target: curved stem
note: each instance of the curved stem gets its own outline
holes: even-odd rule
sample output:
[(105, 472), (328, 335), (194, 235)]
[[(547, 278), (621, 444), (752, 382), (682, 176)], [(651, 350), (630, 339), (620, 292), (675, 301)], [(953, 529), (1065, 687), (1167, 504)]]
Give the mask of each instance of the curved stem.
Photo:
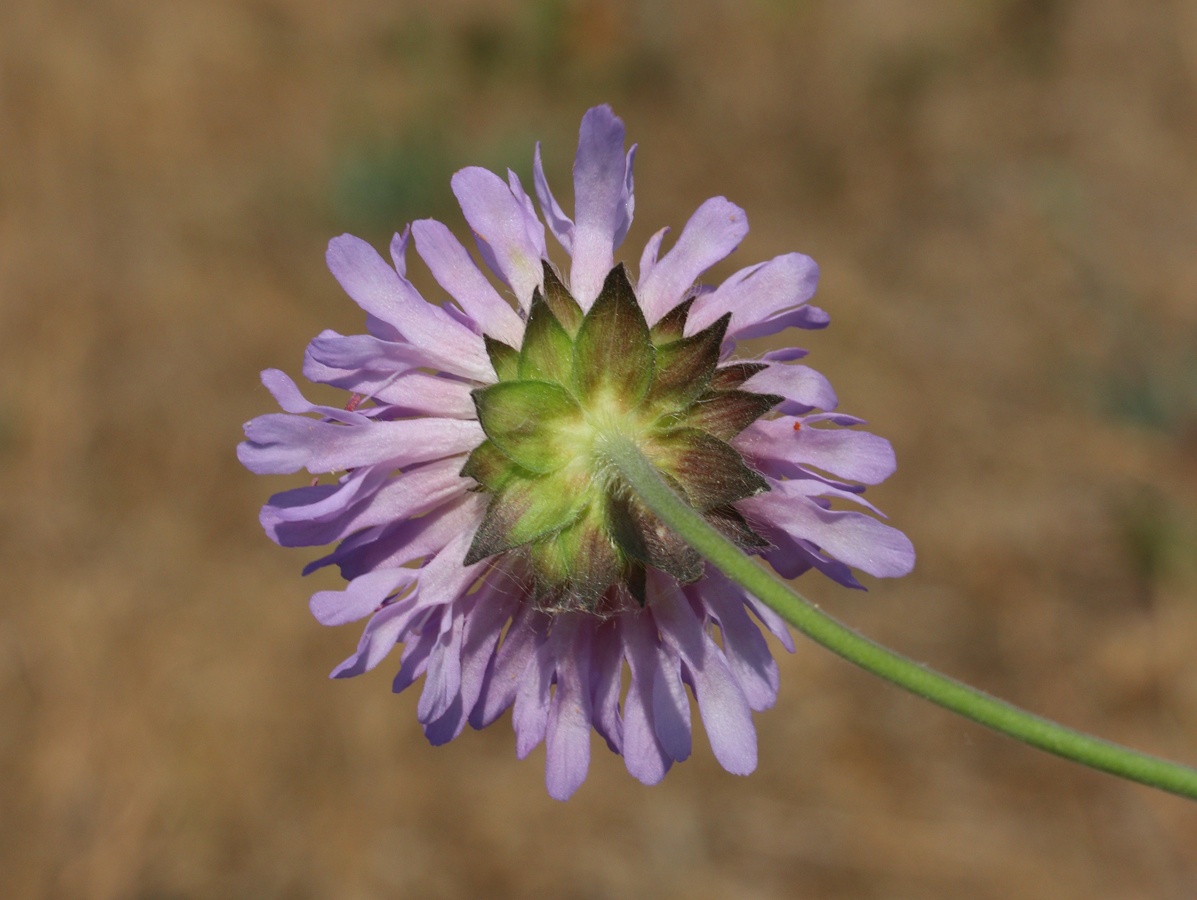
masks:
[(1197, 770), (1135, 751), (1066, 727), (1023, 710), (908, 659), (872, 641), (825, 614), (783, 582), (761, 568), (674, 493), (632, 441), (612, 434), (605, 442), (605, 455), (647, 507), (730, 579), (776, 611), (790, 624), (818, 643), (856, 665), (934, 703), (1027, 744), (1082, 764), (1192, 799), (1197, 799)]

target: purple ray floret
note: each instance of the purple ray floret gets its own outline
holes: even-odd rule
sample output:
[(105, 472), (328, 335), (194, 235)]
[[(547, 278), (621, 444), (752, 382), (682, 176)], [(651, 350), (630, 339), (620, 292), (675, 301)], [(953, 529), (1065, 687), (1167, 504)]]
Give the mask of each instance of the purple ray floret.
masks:
[[(352, 393), (344, 408), (315, 405), (280, 370), (266, 370), (261, 379), (283, 410), (247, 422), (238, 457), (258, 474), (314, 473), (324, 479), (273, 495), (261, 511), (262, 527), (280, 546), (334, 546), (304, 571), (336, 564), (348, 585), (312, 596), (311, 613), (326, 626), (366, 620), (357, 649), (332, 671), (337, 678), (362, 674), (397, 652), (396, 692), (424, 678), (417, 716), (433, 745), (492, 723), (510, 708), (520, 758), (545, 744), (547, 791), (560, 800), (572, 795), (587, 777), (593, 730), (640, 781), (651, 785), (691, 752), (691, 696), (717, 760), (730, 773), (749, 774), (758, 762), (752, 714), (774, 705), (780, 680), (766, 632), (792, 652), (791, 638), (780, 617), (680, 546), (646, 544), (636, 536), (648, 513), (607, 501), (575, 503), (575, 488), (603, 492), (599, 476), (584, 474), (587, 396), (609, 389), (576, 367), (607, 352), (593, 320), (620, 315), (612, 296), (634, 303), (631, 324), (656, 374), (641, 380), (634, 365), (619, 376), (637, 423), (648, 422), (646, 452), (696, 508), (789, 579), (813, 568), (846, 587), (861, 587), (854, 569), (878, 578), (905, 575), (915, 563), (912, 545), (859, 495), (894, 471), (890, 442), (860, 430), (861, 420), (834, 412), (837, 394), (796, 348), (740, 359), (736, 341), (827, 326), (827, 313), (811, 305), (819, 270), (810, 258), (794, 252), (742, 269), (719, 285), (699, 286), (702, 275), (733, 252), (749, 231), (745, 211), (721, 196), (704, 201), (664, 252), (665, 228), (645, 246), (634, 283), (616, 253), (632, 221), (634, 148), (626, 149), (623, 122), (603, 105), (584, 115), (573, 173), (574, 215), (568, 215), (550, 189), (536, 148), (531, 186), (541, 214), (517, 177), (467, 167), (451, 179), (478, 255), (438, 221), (421, 220), (394, 237), (388, 259), (356, 236), (332, 239), (326, 259), (334, 277), (365, 313), (366, 335), (320, 334), (305, 353), (305, 376)], [(425, 298), (406, 276), (408, 236), (442, 293)], [(534, 395), (541, 405), (532, 430), (510, 413)], [(561, 274), (548, 260), (546, 229), (570, 258)], [(559, 538), (567, 561), (561, 575), (549, 550)], [(666, 361), (700, 374), (670, 381)], [(572, 533), (592, 540), (581, 549), (565, 540)], [(709, 478), (710, 464), (735, 478)], [(578, 443), (578, 458), (560, 455)]]

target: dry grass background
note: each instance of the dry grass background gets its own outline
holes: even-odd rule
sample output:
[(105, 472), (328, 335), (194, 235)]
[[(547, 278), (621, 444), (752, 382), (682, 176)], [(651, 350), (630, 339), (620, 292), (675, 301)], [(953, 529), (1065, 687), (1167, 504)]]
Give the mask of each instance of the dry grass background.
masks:
[(761, 768), (747, 780), (723, 774), (704, 744), (658, 788), (642, 788), (599, 746), (588, 783), (567, 805), (545, 797), (542, 753), (518, 763), (507, 720), (434, 751), (414, 723), (415, 694), (389, 695), (390, 665), (356, 682), (328, 682), (324, 674), (356, 644), (356, 629), (322, 630), (307, 616), (301, 552), (276, 549), (257, 529), (256, 507), (283, 484), (249, 476), (232, 455), (242, 421), (271, 407), (255, 373), (270, 365), (298, 373), (303, 343), (323, 327), (360, 330), (360, 314), (322, 267), (326, 238), (348, 230), (380, 242), (410, 218), (437, 214), (462, 230), (447, 178), (461, 164), (510, 165), (526, 177), (536, 137), (564, 195), (579, 116), (592, 102), (611, 101), (641, 145), (631, 257), (659, 224), (678, 226), (703, 198), (722, 192), (747, 208), (753, 229), (735, 264), (799, 248), (820, 260), (831, 330), (801, 337), (850, 410), (896, 443), (901, 469), (875, 498), (920, 549), (916, 573), (860, 595), (810, 580), (802, 588), (833, 613), (922, 660), (1052, 717), (1170, 757), (1197, 762), (1197, 4), (1187, 0), (944, 0), (401, 2), (394, 0), (18, 0), (0, 5), (0, 522), (0, 893), (7, 897), (93, 898), (558, 896), (562, 897), (1189, 898), (1197, 895), (1197, 806), (1068, 765), (989, 734), (885, 687), (808, 644), (784, 659), (779, 707), (759, 717)]

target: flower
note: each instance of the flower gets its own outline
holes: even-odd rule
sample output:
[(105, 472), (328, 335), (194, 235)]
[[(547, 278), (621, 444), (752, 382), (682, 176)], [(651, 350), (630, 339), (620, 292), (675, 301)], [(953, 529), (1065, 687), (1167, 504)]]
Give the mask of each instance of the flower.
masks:
[[(775, 350), (750, 361), (733, 358), (737, 342), (794, 328), (823, 328), (828, 315), (810, 304), (819, 272), (811, 258), (794, 252), (741, 270), (714, 288), (697, 283), (704, 271), (730, 254), (748, 232), (745, 212), (721, 196), (701, 204), (667, 254), (659, 255), (668, 228), (655, 233), (641, 255), (636, 283), (614, 256), (632, 221), (634, 146), (624, 154), (624, 124), (604, 105), (585, 113), (574, 168), (575, 218), (567, 217), (545, 180), (538, 144), (532, 171), (543, 222), (518, 178), (467, 167), (451, 179), (485, 271), (443, 223), (418, 220), (391, 241), (391, 265), (364, 241), (346, 234), (331, 241), (326, 259), (335, 278), (366, 313), (367, 335), (320, 334), (306, 349), (306, 378), (353, 392), (345, 408), (312, 405), (282, 371), (266, 370), (261, 379), (284, 411), (247, 422), (238, 458), (254, 473), (338, 473), (334, 479), (271, 496), (260, 517), (267, 534), (282, 546), (338, 545), (304, 571), (337, 564), (349, 585), (311, 597), (311, 612), (326, 626), (367, 619), (357, 650), (331, 673), (346, 678), (372, 669), (401, 644), (396, 693), (425, 676), (417, 716), (433, 745), (490, 724), (511, 707), (519, 757), (545, 742), (547, 791), (562, 800), (579, 788), (588, 770), (592, 728), (640, 781), (652, 784), (691, 752), (690, 688), (717, 760), (732, 774), (751, 773), (758, 759), (752, 714), (775, 703), (779, 673), (760, 625), (793, 651), (783, 620), (705, 563), (631, 495), (602, 456), (605, 435), (631, 438), (685, 500), (748, 552), (759, 554), (787, 579), (814, 568), (847, 587), (860, 587), (852, 568), (877, 576), (901, 576), (913, 567), (914, 551), (903, 533), (858, 510), (832, 508), (846, 501), (876, 512), (859, 494), (896, 468), (889, 442), (855, 428), (862, 420), (834, 412), (837, 399), (827, 379), (798, 362), (805, 350)], [(427, 302), (405, 276), (408, 239), (449, 299)], [(545, 227), (571, 257), (567, 277), (549, 262)]]

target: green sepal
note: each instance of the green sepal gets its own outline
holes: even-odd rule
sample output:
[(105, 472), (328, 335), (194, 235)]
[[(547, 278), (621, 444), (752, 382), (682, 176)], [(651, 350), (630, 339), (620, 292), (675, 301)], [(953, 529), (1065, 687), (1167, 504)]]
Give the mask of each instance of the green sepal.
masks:
[(772, 544), (752, 529), (745, 518), (730, 504), (706, 510), (703, 514), (708, 523), (714, 527), (744, 550), (750, 552), (758, 552), (772, 548)]
[(470, 565), (496, 553), (522, 546), (568, 526), (579, 517), (591, 500), (585, 488), (586, 475), (558, 473), (528, 477), (517, 475), (509, 478), (503, 488), (494, 494), (465, 559), (465, 564)]
[(599, 295), (581, 323), (574, 348), (574, 382), (578, 395), (584, 402), (602, 393), (608, 393), (617, 400), (624, 409), (634, 408), (644, 397), (652, 381), (655, 365), (655, 353), (649, 335), (649, 328), (635, 296), (624, 266), (620, 264), (609, 272)]
[(571, 338), (576, 336), (583, 320), (585, 313), (572, 295), (562, 282), (548, 261), (542, 259), (544, 275), (544, 300)]
[(676, 424), (700, 429), (724, 441), (728, 441), (783, 400), (781, 396), (769, 394), (760, 394), (737, 390), (724, 391), (709, 391), (701, 396), (681, 414), (672, 419)]
[(616, 545), (624, 554), (645, 565), (661, 569), (683, 583), (693, 582), (702, 576), (703, 562), (697, 552), (679, 536), (666, 526), (633, 495), (621, 494), (610, 499), (607, 505), (607, 516), (609, 532)]
[(577, 456), (577, 448), (574, 443), (583, 419), (582, 409), (570, 394), (560, 385), (543, 381), (511, 381), (476, 389), (471, 392), (478, 414), (479, 421), (488, 438), (508, 457), (525, 468), (536, 473), (547, 473), (562, 468)]
[(689, 312), (695, 299), (691, 297), (673, 308), (650, 329), (650, 336), (655, 346), (659, 347), (683, 339), (685, 327)]
[(471, 452), (460, 472), (460, 476), (473, 478), (485, 489), (493, 493), (499, 492), (513, 477), (520, 476), (528, 477), (532, 474), (509, 458), (491, 440), (486, 440)]
[(769, 486), (762, 476), (748, 467), (734, 448), (708, 433), (695, 428), (679, 428), (657, 435), (643, 446), (644, 453), (662, 473), (670, 475), (681, 485), (690, 504), (698, 510), (706, 510), (767, 491)]
[(696, 334), (657, 348), (657, 370), (648, 398), (649, 402), (676, 408), (687, 406), (707, 390), (719, 359), (722, 344), (730, 318), (730, 312)]
[(601, 504), (593, 504), (582, 516), (559, 532), (529, 546), (527, 550), (537, 582), (536, 593), (541, 597), (547, 597), (547, 606), (571, 606), (594, 610), (607, 589), (620, 580), (624, 566), (623, 559), (607, 535)]
[(641, 562), (629, 561), (625, 566), (622, 578), (623, 583), (628, 592), (642, 609), (647, 605), (647, 570)]
[(736, 363), (717, 368), (711, 378), (710, 386), (711, 390), (729, 391), (739, 388), (743, 383), (756, 374), (768, 368), (766, 363)]
[(633, 495), (607, 483), (595, 441), (608, 431), (632, 435), (670, 488), (714, 527), (747, 551), (758, 552), (770, 546), (731, 504), (768, 489), (766, 480), (748, 467), (727, 441), (782, 400), (738, 388), (766, 365), (756, 362), (718, 367), (730, 313), (691, 337), (684, 334), (694, 298), (681, 303), (649, 329), (624, 266), (612, 269), (589, 312), (584, 312), (546, 261), (543, 286), (534, 291), (520, 351), (487, 336), (485, 345), (500, 382), (471, 392), (487, 439), (471, 453), (460, 471), (492, 496), (465, 560), (470, 563), (513, 550), (529, 564), (537, 607), (549, 611), (586, 610), (601, 615), (647, 601), (647, 568), (656, 568), (685, 584), (703, 576), (702, 557)]
[(514, 380), (518, 378), (520, 351), (503, 342), (484, 334), (483, 337), (486, 351), (497, 376), (497, 380), (501, 382)]
[(549, 306), (538, 288), (534, 292), (518, 362), (518, 378), (525, 380), (540, 380), (570, 385), (572, 376), (573, 342)]

